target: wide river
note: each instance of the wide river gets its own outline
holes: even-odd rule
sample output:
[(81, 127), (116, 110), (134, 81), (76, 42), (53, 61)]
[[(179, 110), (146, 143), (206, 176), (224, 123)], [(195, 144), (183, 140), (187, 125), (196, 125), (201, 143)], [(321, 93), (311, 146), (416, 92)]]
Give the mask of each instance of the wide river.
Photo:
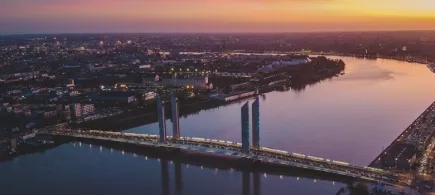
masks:
[[(343, 59), (346, 64), (345, 74), (307, 87), (302, 91), (270, 92), (260, 99), (261, 133), (260, 144), (264, 146), (366, 166), (387, 146), (417, 117), (435, 100), (435, 75), (424, 65), (383, 59), (371, 60), (348, 57), (329, 57)], [(0, 194), (148, 194), (162, 194), (162, 181), (167, 180), (170, 194), (199, 195), (243, 194), (242, 173), (235, 170), (228, 170), (181, 164), (182, 179), (174, 177), (175, 162), (169, 162), (169, 178), (161, 178), (161, 160), (96, 146), (76, 143), (63, 145), (45, 152), (20, 157), (8, 162), (0, 163)], [(201, 137), (241, 142), (240, 119), (240, 106), (248, 100), (202, 112), (180, 119), (181, 136)], [(273, 194), (334, 194), (346, 184), (312, 178), (271, 175), (261, 174), (261, 183), (260, 194), (266, 195)], [(151, 124), (127, 130), (129, 132), (158, 134), (157, 124)], [(175, 184), (182, 182), (182, 189), (176, 189)], [(167, 126), (170, 135), (171, 122), (167, 120)]]

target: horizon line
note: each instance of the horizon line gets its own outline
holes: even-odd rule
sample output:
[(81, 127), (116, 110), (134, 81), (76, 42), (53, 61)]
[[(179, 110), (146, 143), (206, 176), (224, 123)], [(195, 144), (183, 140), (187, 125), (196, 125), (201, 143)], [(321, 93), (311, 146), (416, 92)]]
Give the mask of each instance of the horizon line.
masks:
[(333, 30), (327, 31), (329, 30), (321, 31), (286, 31), (278, 32), (280, 31), (275, 32), (271, 31), (272, 32), (264, 32), (258, 31), (260, 32), (248, 31), (238, 31), (230, 32), (232, 31), (224, 32), (225, 31), (219, 32), (206, 31), (178, 32), (174, 32), (176, 31), (170, 32), (61, 32), (55, 33), (57, 32), (49, 33), (51, 32), (35, 33), (0, 33), (0, 36), (23, 35), (63, 35), (98, 34), (287, 34), (308, 33), (312, 34), (321, 33), (346, 33), (369, 32), (430, 32), (435, 31), (435, 29), (423, 29), (417, 30), (419, 29), (415, 29), (409, 30), (403, 29), (401, 30), (339, 30), (335, 31)]

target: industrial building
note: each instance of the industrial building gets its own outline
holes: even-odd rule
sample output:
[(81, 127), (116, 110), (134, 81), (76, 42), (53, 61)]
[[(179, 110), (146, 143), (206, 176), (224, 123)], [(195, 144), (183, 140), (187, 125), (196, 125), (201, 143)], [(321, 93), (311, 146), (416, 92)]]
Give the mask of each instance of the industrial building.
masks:
[(245, 98), (256, 95), (259, 93), (256, 91), (239, 91), (241, 92), (236, 92), (228, 94), (218, 93), (210, 95), (210, 97), (215, 99), (224, 101), (229, 102), (227, 101), (232, 101), (240, 99)]
[(259, 72), (267, 73), (272, 72), (285, 67), (292, 66), (309, 63), (312, 60), (307, 56), (293, 56), (293, 59), (284, 61), (276, 61), (270, 64), (266, 65), (259, 69)]
[(203, 77), (196, 77), (180, 78), (176, 78), (178, 77), (174, 76), (171, 78), (163, 78), (157, 75), (154, 79), (143, 79), (143, 84), (150, 85), (172, 86), (191, 88), (205, 89), (209, 87), (210, 85), (207, 76)]

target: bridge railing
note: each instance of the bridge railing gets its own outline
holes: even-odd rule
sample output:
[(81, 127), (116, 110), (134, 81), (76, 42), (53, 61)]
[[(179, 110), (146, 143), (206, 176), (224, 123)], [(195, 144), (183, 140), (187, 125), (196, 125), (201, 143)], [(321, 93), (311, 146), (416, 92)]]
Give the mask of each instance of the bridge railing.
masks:
[(339, 161), (333, 160), (312, 156), (296, 153), (289, 153), (288, 151), (280, 150), (264, 147), (260, 147), (260, 151), (261, 150), (271, 153), (281, 155), (285, 155), (298, 158), (307, 159), (319, 162), (326, 162), (332, 164), (349, 167), (354, 169), (363, 170), (380, 173), (387, 174), (391, 172), (387, 171), (380, 169), (364, 166), (366, 167), (355, 166), (357, 165), (352, 165), (346, 162)]

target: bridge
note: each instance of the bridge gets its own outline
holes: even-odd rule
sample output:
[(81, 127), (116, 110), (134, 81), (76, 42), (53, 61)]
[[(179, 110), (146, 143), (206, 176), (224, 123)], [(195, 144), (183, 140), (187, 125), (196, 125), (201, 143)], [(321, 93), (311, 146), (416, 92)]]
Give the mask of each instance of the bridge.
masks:
[(37, 134), (48, 134), (56, 136), (64, 136), (72, 138), (92, 140), (128, 144), (135, 146), (154, 148), (163, 148), (169, 150), (176, 149), (188, 153), (194, 152), (195, 154), (226, 158), (245, 159), (254, 162), (258, 162), (280, 166), (294, 167), (344, 176), (370, 181), (381, 181), (386, 184), (398, 186), (409, 186), (411, 182), (411, 176), (404, 174), (400, 174), (377, 168), (357, 166), (344, 162), (296, 153), (260, 146), (259, 127), (259, 99), (257, 98), (253, 104), (252, 119), (253, 125), (252, 144), (251, 146), (249, 136), (250, 132), (249, 117), (249, 106), (246, 102), (242, 107), (242, 143), (220, 140), (195, 137), (181, 137), (178, 120), (178, 102), (172, 93), (172, 112), (173, 136), (166, 136), (166, 130), (164, 108), (164, 103), (157, 97), (158, 104), (159, 126), (159, 135), (116, 132), (93, 130), (75, 130), (60, 126), (38, 130)]
[(392, 173), (381, 169), (351, 165), (345, 162), (337, 161), (311, 156), (263, 147), (252, 149), (251, 153), (247, 154), (242, 152), (242, 143), (237, 143), (228, 141), (191, 137), (182, 137), (175, 139), (171, 136), (167, 136), (167, 143), (159, 143), (159, 135), (126, 133), (91, 130), (82, 130), (58, 129), (56, 130), (42, 131), (36, 132), (40, 134), (47, 134), (94, 140), (108, 141), (116, 143), (126, 143), (135, 145), (139, 145), (147, 147), (161, 147), (169, 149), (176, 148), (186, 151), (193, 151), (204, 154), (225, 156), (235, 158), (243, 158), (279, 165), (289, 166), (319, 171), (366, 180), (371, 181), (381, 181), (387, 184), (394, 185), (406, 186), (409, 178), (405, 176)]

